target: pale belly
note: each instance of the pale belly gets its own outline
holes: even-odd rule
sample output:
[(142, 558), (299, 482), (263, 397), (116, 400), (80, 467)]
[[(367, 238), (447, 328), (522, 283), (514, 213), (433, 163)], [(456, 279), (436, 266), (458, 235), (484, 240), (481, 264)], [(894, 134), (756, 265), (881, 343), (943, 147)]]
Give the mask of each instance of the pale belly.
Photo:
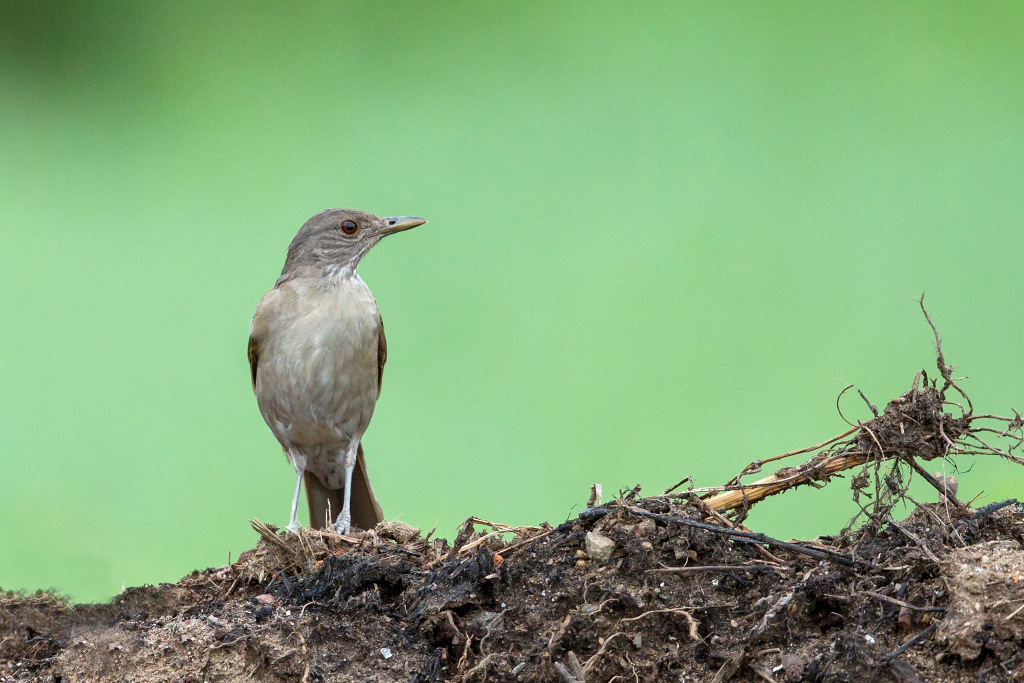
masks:
[(343, 486), (343, 457), (348, 448), (361, 438), (371, 419), (379, 391), (377, 362), (379, 325), (375, 303), (364, 285), (365, 292), (343, 292), (329, 296), (304, 298), (302, 307), (262, 350), (256, 389), (260, 411), (287, 453), (301, 454), (306, 460), (306, 469), (332, 489)]

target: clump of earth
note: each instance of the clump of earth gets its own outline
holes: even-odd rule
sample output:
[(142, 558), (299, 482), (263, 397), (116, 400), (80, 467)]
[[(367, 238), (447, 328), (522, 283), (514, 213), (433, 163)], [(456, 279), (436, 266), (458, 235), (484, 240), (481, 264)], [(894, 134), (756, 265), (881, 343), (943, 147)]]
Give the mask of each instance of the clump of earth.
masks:
[(291, 534), (257, 523), (259, 543), (231, 565), (194, 572), (177, 583), (128, 589), (108, 604), (72, 605), (48, 594), (0, 596), (0, 680), (73, 682), (354, 681), (392, 682), (463, 681), (581, 682), (634, 681), (1013, 681), (1024, 679), (1024, 507), (1013, 502), (976, 509), (942, 503), (918, 506), (905, 521), (888, 523), (854, 540), (821, 539), (787, 546), (725, 533), (729, 523), (707, 518), (683, 499), (626, 497), (559, 525), (516, 530), (468, 521), (453, 545), (396, 522), (352, 538), (305, 530)]

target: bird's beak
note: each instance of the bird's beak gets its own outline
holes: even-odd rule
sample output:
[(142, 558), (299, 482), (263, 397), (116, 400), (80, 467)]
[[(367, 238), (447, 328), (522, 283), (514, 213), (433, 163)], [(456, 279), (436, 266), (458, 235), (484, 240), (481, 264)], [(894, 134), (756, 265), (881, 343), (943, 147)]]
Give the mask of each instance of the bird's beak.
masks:
[(427, 220), (419, 217), (411, 216), (396, 216), (385, 218), (386, 225), (380, 232), (385, 236), (410, 229), (427, 223)]

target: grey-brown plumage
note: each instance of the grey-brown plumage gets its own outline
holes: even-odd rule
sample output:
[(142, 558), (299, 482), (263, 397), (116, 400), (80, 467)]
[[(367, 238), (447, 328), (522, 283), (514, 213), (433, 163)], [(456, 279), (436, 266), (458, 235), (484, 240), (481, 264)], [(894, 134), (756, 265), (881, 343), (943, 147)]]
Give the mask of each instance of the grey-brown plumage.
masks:
[(337, 530), (347, 534), (352, 523), (367, 530), (384, 519), (371, 487), (360, 442), (372, 416), (379, 393), (387, 349), (382, 320), (370, 290), (355, 271), (361, 259), (382, 237), (426, 223), (424, 219), (408, 216), (383, 218), (364, 212), (334, 208), (317, 214), (304, 224), (291, 243), (283, 270), (274, 288), (259, 302), (252, 322), (248, 350), (253, 387), (261, 413), (297, 472), (289, 528), (297, 529), (297, 509), (301, 483), (305, 481), (312, 528), (322, 528), (332, 523)]

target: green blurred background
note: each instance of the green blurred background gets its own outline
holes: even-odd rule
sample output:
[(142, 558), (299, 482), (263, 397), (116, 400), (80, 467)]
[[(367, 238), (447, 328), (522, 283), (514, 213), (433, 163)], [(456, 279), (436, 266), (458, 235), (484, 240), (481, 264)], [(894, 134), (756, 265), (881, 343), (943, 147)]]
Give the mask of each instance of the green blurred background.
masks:
[[(879, 406), (908, 388), (918, 368), (934, 369), (932, 338), (914, 300), (922, 293), (979, 411), (1006, 414), (1023, 403), (1024, 5), (1017, 3), (251, 3), (73, 3), (0, 1), (0, 587), (54, 587), (81, 600), (104, 600), (127, 585), (175, 580), (196, 567), (219, 566), (255, 542), (248, 518), (286, 524), (293, 476), (252, 397), (245, 349), (251, 312), (279, 273), (289, 240), (307, 217), (328, 206), (429, 217), (430, 225), (385, 241), (361, 266), (387, 321), (390, 357), (383, 395), (365, 440), (371, 474), (387, 515), (453, 537), (457, 523), (471, 514), (507, 523), (560, 522), (580, 507), (595, 480), (609, 493), (640, 482), (652, 494), (691, 474), (700, 486), (722, 483), (751, 460), (815, 443), (844, 430), (834, 399), (851, 382)], [(792, 494), (756, 508), (751, 524), (779, 535), (805, 537), (836, 531), (853, 513), (846, 482)], [(961, 495), (985, 501), (1024, 495), (1019, 469), (980, 460), (961, 479)], [(870, 416), (851, 392), (842, 403), (850, 420)]]

